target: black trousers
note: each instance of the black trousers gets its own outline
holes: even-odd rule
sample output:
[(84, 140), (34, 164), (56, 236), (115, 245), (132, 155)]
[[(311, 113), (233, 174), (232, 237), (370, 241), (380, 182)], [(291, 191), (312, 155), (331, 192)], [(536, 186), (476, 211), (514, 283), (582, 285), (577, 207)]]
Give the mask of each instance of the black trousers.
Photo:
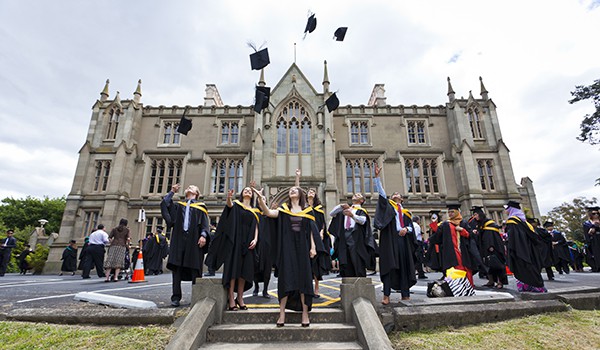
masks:
[(100, 245), (90, 244), (86, 251), (87, 256), (83, 267), (82, 278), (89, 278), (92, 267), (95, 267), (98, 277), (105, 278), (104, 266), (103, 266), (105, 251), (104, 245)]
[(3, 248), (5, 249), (0, 249), (0, 276), (4, 276), (6, 272), (7, 268), (8, 265), (10, 261), (12, 248)]
[[(390, 296), (391, 292), (391, 277), (389, 273), (385, 275), (381, 275), (381, 280), (383, 284), (383, 294), (386, 296)], [(410, 297), (410, 289), (406, 289), (408, 290), (401, 290), (401, 297)]]
[(171, 267), (172, 273), (172, 292), (171, 301), (181, 301), (182, 297), (182, 293), (181, 284), (183, 275), (190, 276), (191, 274), (192, 280), (192, 284), (195, 284), (197, 278), (201, 277), (202, 271), (200, 270), (190, 269), (183, 267), (178, 266), (176, 267)]

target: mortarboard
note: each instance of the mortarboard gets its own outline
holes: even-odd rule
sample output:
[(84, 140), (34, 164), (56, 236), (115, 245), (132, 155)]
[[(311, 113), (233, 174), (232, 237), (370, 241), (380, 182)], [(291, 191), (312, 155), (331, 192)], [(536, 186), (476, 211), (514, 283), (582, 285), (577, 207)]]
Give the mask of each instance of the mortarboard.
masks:
[(517, 209), (521, 209), (520, 203), (515, 201), (509, 200), (505, 206), (504, 204), (504, 208), (507, 209), (508, 207), (512, 207)]
[(483, 214), (484, 213), (483, 208), (485, 207), (481, 206), (472, 206), (471, 208), (471, 212), (475, 214), (475, 213), (479, 214)]
[(306, 37), (307, 32), (308, 33), (312, 33), (315, 29), (317, 25), (317, 20), (314, 13), (313, 14), (312, 12), (307, 21), (307, 23), (304, 32)]
[(526, 219), (528, 223), (533, 224), (541, 225), (540, 224), (539, 219), (537, 218), (533, 218), (527, 217)]
[(553, 228), (554, 224), (551, 220), (546, 220), (548, 221), (544, 222), (543, 227), (545, 228), (550, 227), (552, 226)]
[(334, 33), (334, 39), (337, 41), (343, 41), (344, 39), (348, 28), (346, 27), (339, 27)]
[(325, 102), (326, 105), (330, 113), (335, 110), (339, 107), (339, 100), (337, 97), (336, 93), (333, 93)]
[(259, 70), (267, 66), (270, 62), (268, 51), (268, 50), (269, 49), (265, 48), (263, 49), (255, 52), (251, 54), (250, 53), (250, 58), (251, 66), (252, 70)]
[(270, 95), (270, 87), (258, 86), (256, 86), (255, 93), (255, 100), (254, 109), (256, 113), (260, 113), (263, 109), (268, 107), (269, 103)]
[(185, 135), (192, 129), (192, 120), (185, 117), (185, 111), (184, 114), (181, 118), (177, 131), (178, 132)]
[(460, 210), (461, 204), (456, 203), (446, 204), (447, 209), (452, 210)]
[(595, 212), (593, 211), (597, 212), (600, 211), (600, 207), (598, 206), (592, 206), (590, 207), (586, 207), (586, 211), (587, 210), (590, 212)]

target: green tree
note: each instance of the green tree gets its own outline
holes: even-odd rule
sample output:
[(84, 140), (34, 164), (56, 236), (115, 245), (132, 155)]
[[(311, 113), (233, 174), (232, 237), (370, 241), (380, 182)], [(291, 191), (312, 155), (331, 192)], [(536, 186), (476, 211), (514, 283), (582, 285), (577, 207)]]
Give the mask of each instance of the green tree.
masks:
[(28, 196), (24, 199), (5, 198), (0, 203), (0, 221), (5, 227), (13, 229), (22, 229), (30, 225), (35, 226), (39, 226), (38, 219), (46, 219), (48, 222), (45, 227), (47, 233), (58, 232), (59, 230), (63, 214), (66, 204), (66, 197), (56, 198), (51, 198), (45, 197), (41, 199)]
[(583, 230), (583, 223), (587, 217), (587, 207), (597, 204), (597, 200), (594, 196), (591, 200), (584, 197), (578, 197), (573, 199), (572, 203), (565, 202), (551, 210), (547, 216), (542, 216), (542, 223), (549, 219), (555, 223), (555, 229), (565, 233), (569, 239), (576, 241), (582, 242), (584, 241)]
[(575, 87), (575, 91), (571, 92), (573, 99), (569, 100), (570, 104), (590, 99), (592, 100), (595, 108), (595, 112), (591, 114), (586, 114), (580, 125), (581, 134), (576, 138), (583, 142), (587, 142), (593, 145), (600, 143), (600, 79), (594, 81), (592, 85), (586, 86), (581, 85)]

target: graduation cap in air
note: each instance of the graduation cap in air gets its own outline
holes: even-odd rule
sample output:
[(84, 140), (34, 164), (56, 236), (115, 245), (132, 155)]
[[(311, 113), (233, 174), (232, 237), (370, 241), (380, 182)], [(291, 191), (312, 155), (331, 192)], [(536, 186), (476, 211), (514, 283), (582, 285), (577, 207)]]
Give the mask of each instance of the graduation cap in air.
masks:
[(333, 93), (325, 102), (326, 105), (328, 110), (330, 113), (337, 109), (339, 106), (339, 100), (336, 94), (337, 93)]
[(255, 100), (254, 109), (256, 113), (259, 113), (264, 109), (268, 107), (270, 99), (270, 87), (258, 86), (256, 86), (255, 93)]
[(259, 50), (254, 53), (250, 54), (250, 58), (251, 66), (252, 70), (259, 70), (267, 66), (270, 62), (269, 56), (267, 47), (263, 49)]
[(187, 109), (186, 109), (183, 114), (180, 121), (177, 131), (178, 132), (185, 135), (192, 129), (192, 123), (191, 119), (186, 118), (185, 115), (187, 111)]
[(348, 27), (339, 27), (334, 33), (334, 39), (337, 41), (343, 41), (345, 37)]
[(304, 32), (304, 39), (308, 33), (312, 33), (315, 29), (317, 25), (317, 20), (314, 13), (311, 13), (307, 21), (307, 23)]
[(447, 209), (452, 210), (460, 210), (461, 206), (461, 204), (457, 203), (446, 204)]

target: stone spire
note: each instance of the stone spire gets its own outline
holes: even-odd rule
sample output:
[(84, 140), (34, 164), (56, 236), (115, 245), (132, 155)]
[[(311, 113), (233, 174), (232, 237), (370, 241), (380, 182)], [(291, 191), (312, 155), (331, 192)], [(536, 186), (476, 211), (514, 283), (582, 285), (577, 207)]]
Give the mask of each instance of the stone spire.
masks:
[(480, 91), (481, 89), (480, 95), (484, 100), (488, 100), (488, 92), (484, 85), (483, 81), (481, 76), (479, 77), (480, 83)]
[(264, 69), (265, 68), (261, 69), (261, 72), (258, 84), (260, 86), (266, 86), (266, 84), (264, 76)]
[(449, 99), (450, 103), (451, 102), (455, 100), (455, 92), (452, 87), (450, 77), (447, 77), (448, 86), (448, 90), (447, 95)]
[(327, 62), (328, 61), (324, 60), (324, 72), (323, 83), (324, 93), (330, 92), (329, 91), (329, 87), (330, 83), (328, 75)]
[(141, 95), (142, 97), (141, 88), (141, 84), (142, 82), (140, 78), (138, 81), (137, 87), (134, 93), (134, 102), (136, 103), (140, 103)]
[(120, 92), (118, 91), (117, 90), (116, 95), (114, 100), (114, 104), (120, 108), (122, 108), (122, 105), (120, 96)]
[(100, 94), (101, 96), (100, 101), (106, 101), (109, 96), (109, 89), (108, 91), (109, 83), (109, 79), (107, 79), (105, 84), (104, 88)]

